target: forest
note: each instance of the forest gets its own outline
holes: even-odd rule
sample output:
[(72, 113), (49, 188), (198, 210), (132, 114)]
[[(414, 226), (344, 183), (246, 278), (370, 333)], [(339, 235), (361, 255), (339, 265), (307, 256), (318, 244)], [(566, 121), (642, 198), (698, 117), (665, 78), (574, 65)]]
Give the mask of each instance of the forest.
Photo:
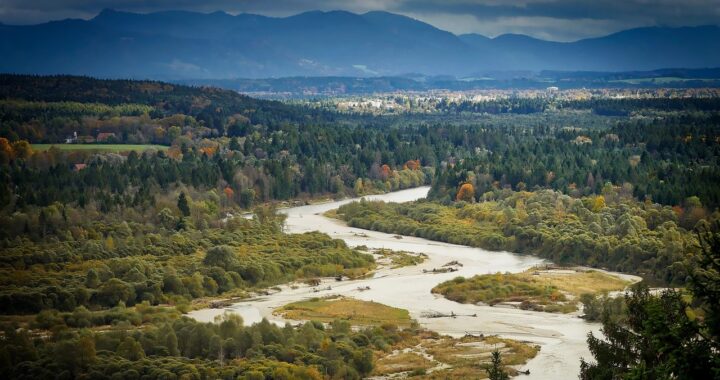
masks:
[[(313, 107), (253, 99), (225, 90), (189, 87), (152, 82), (112, 81), (73, 77), (29, 77), (4, 75), (0, 93), (0, 175), (6, 179), (0, 189), (0, 204), (47, 204), (99, 197), (109, 204), (130, 197), (147, 202), (135, 189), (140, 185), (151, 192), (175, 182), (222, 191), (228, 186), (237, 196), (253, 191), (258, 201), (295, 199), (326, 194), (337, 196), (370, 194), (433, 183), (433, 198), (452, 199), (462, 183), (472, 183), (476, 200), (494, 187), (509, 187), (520, 190), (550, 187), (573, 196), (599, 194), (607, 182), (620, 186), (631, 186), (635, 197), (677, 207), (694, 195), (711, 211), (719, 205), (718, 141), (719, 103), (716, 98), (678, 99), (594, 99), (583, 101), (564, 101), (549, 99), (521, 100), (547, 110), (533, 116), (513, 113), (489, 115), (487, 107), (518, 109), (512, 99), (484, 102), (482, 114), (406, 115), (373, 116), (335, 113)], [(105, 134), (107, 143), (161, 144), (171, 146), (166, 152), (145, 152), (141, 157), (55, 152), (31, 153), (33, 143), (59, 143), (76, 134), (79, 141)], [(598, 115), (610, 107), (633, 113), (632, 117)], [(84, 171), (71, 172), (74, 164), (88, 164)]]
[(200, 323), (172, 312), (165, 313), (143, 306), (132, 311), (119, 307), (114, 310), (115, 315), (126, 314), (145, 321), (146, 328), (137, 328), (123, 321), (106, 330), (96, 331), (86, 328), (91, 313), (81, 307), (68, 319), (84, 328), (70, 329), (63, 318), (58, 316), (38, 317), (38, 324), (53, 331), (53, 339), (40, 343), (25, 330), (6, 329), (0, 345), (1, 364), (0, 371), (4, 378), (32, 379), (43, 378), (57, 378), (62, 379), (87, 378), (240, 379), (321, 379), (329, 377), (358, 379), (373, 371), (373, 349), (381, 349), (407, 339), (414, 331), (400, 332), (391, 326), (373, 327), (355, 331), (345, 322), (338, 322), (326, 327), (321, 324), (309, 322), (297, 328), (291, 326), (279, 327), (266, 321), (247, 327), (239, 316), (228, 316), (215, 323)]
[(711, 211), (720, 206), (716, 183), (720, 181), (719, 161), (720, 137), (717, 127), (719, 120), (717, 111), (712, 113), (669, 115), (661, 118), (621, 120), (606, 130), (570, 127), (556, 128), (548, 127), (529, 129), (520, 127), (510, 128), (503, 131), (480, 131), (476, 134), (466, 136), (470, 145), (478, 146), (477, 154), (452, 161), (436, 172), (432, 193), (435, 199), (454, 200), (459, 187), (466, 182), (473, 186), (472, 200), (480, 200), (485, 193), (499, 187), (522, 191), (540, 188), (552, 188), (574, 197), (592, 194), (600, 194), (607, 183), (628, 188), (636, 198), (666, 205), (682, 206), (687, 198), (695, 196)]
[[(400, 204), (362, 201), (342, 206), (336, 214), (352, 226), (397, 234), (407, 235), (494, 250), (529, 253), (548, 259), (558, 264), (591, 266), (640, 275), (654, 284), (683, 284), (688, 273), (683, 263), (687, 254), (697, 250), (697, 240), (692, 230), (696, 223), (706, 224), (704, 209), (696, 210), (690, 204), (687, 215), (678, 215), (671, 207), (634, 200), (629, 193), (621, 194), (622, 189), (608, 186), (603, 195), (583, 197), (579, 199), (551, 190), (542, 190), (534, 192), (517, 192), (507, 189), (486, 193), (484, 202), (470, 203), (462, 201), (448, 206), (429, 201)], [(709, 220), (717, 220), (719, 214), (715, 213)]]
[[(352, 330), (345, 322), (279, 327), (265, 321), (249, 327), (236, 318), (201, 324), (182, 314), (218, 299), (243, 298), (277, 285), (323, 277), (359, 278), (377, 268), (374, 256), (320, 233), (286, 234), (276, 207), (432, 185), (428, 199), (406, 205), (362, 201), (344, 206), (335, 214), (351, 226), (543, 257), (558, 264), (578, 264), (637, 274), (653, 285), (694, 287), (697, 265), (688, 259), (702, 252), (698, 230), (716, 231), (719, 205), (720, 101), (714, 98), (611, 99), (508, 98), (469, 103), (446, 101), (427, 114), (339, 112), (312, 102), (285, 103), (254, 99), (232, 91), (148, 81), (102, 80), (83, 77), (0, 75), (0, 327), (0, 372), (4, 378), (109, 378), (121, 368), (128, 378), (360, 378), (372, 372), (377, 356), (419, 332), (387, 325)], [(593, 320), (616, 323), (604, 318), (604, 300), (584, 299)], [(168, 149), (118, 150), (123, 144), (158, 144)], [(113, 145), (113, 151), (70, 149), (90, 143)], [(33, 149), (34, 144), (63, 144), (63, 148)], [(700, 321), (714, 314), (698, 313)]]

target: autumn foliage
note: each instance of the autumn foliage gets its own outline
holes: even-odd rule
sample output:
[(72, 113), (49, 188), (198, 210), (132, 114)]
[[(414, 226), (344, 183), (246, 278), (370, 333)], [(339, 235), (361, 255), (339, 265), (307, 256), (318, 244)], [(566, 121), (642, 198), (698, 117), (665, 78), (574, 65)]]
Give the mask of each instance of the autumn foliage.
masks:
[(381, 176), (382, 180), (386, 180), (391, 176), (392, 172), (391, 168), (387, 164), (383, 164), (381, 168)]
[(597, 213), (598, 212), (599, 212), (606, 207), (605, 197), (601, 195), (594, 197), (592, 204), (592, 211)]
[(10, 143), (6, 138), (0, 138), (0, 163), (5, 164), (9, 163), (14, 157), (14, 151)]
[(456, 196), (456, 200), (459, 201), (473, 202), (474, 200), (475, 191), (473, 185), (469, 183), (464, 183), (460, 188)]
[(217, 147), (202, 147), (204, 148), (200, 148), (201, 152), (202, 152), (208, 156), (208, 157), (212, 157), (215, 153), (217, 149)]
[(421, 167), (420, 160), (409, 160), (404, 164), (403, 169), (408, 170), (406, 169), (413, 170), (419, 170)]
[(227, 198), (228, 199), (232, 200), (234, 196), (234, 192), (233, 189), (228, 186), (229, 187), (225, 187), (223, 191), (225, 195)]
[(7, 164), (11, 161), (16, 158), (25, 159), (29, 158), (33, 153), (32, 149), (30, 145), (27, 141), (23, 140), (17, 141), (11, 144), (6, 138), (0, 138), (0, 164)]

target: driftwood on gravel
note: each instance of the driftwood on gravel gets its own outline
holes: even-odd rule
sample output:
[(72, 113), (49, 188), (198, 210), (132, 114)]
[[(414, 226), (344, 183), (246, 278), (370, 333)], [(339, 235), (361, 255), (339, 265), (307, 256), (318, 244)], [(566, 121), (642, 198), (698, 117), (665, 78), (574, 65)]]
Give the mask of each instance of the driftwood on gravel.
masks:
[(448, 314), (432, 310), (428, 310), (430, 311), (425, 311), (421, 313), (421, 317), (426, 318), (445, 318), (468, 317), (477, 317), (477, 314), (470, 314), (466, 315), (456, 314), (452, 311)]
[(423, 272), (424, 273), (431, 273), (435, 274), (442, 273), (454, 272), (458, 271), (458, 269), (451, 267), (447, 268), (439, 268), (441, 269), (433, 268), (432, 270), (428, 270), (424, 269)]

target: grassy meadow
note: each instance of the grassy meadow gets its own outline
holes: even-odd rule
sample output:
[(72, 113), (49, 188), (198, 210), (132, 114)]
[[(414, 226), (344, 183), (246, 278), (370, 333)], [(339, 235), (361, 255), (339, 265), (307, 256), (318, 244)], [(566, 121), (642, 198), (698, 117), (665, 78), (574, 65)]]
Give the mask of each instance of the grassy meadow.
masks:
[(533, 268), (525, 272), (516, 274), (500, 273), (475, 276), (471, 278), (458, 277), (440, 284), (431, 291), (441, 294), (447, 298), (460, 303), (484, 303), (489, 305), (506, 304), (516, 305), (521, 308), (539, 311), (567, 313), (576, 311), (579, 298), (582, 294), (588, 294), (597, 295), (625, 289), (630, 282), (609, 274), (596, 271), (570, 270), (542, 270)]
[(296, 302), (284, 306), (275, 312), (286, 318), (296, 320), (313, 320), (323, 322), (331, 322), (336, 319), (345, 320), (354, 325), (362, 325), (367, 326), (374, 325), (393, 324), (403, 327), (409, 326), (412, 321), (407, 310), (395, 308), (374, 302), (342, 297), (333, 297), (329, 298), (313, 298), (309, 300)]

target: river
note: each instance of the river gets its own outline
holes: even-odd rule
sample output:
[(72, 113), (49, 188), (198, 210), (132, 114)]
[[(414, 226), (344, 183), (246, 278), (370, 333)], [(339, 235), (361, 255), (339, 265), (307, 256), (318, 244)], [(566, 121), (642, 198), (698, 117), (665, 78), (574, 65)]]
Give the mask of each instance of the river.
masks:
[[(380, 269), (372, 278), (339, 282), (327, 279), (317, 289), (331, 289), (314, 292), (312, 287), (301, 285), (295, 289), (283, 285), (280, 291), (257, 299), (241, 302), (224, 309), (204, 309), (191, 312), (190, 316), (200, 321), (212, 321), (214, 317), (225, 312), (239, 313), (248, 324), (258, 322), (264, 317), (275, 323), (284, 324), (284, 320), (271, 314), (274, 309), (288, 303), (313, 297), (332, 295), (344, 295), (406, 309), (424, 327), (448, 335), (461, 336), (467, 333), (493, 335), (532, 342), (541, 346), (540, 353), (521, 369), (530, 369), (530, 375), (520, 377), (531, 379), (576, 379), (579, 372), (580, 357), (592, 358), (585, 343), (589, 331), (597, 333), (600, 324), (588, 323), (574, 315), (553, 314), (508, 308), (456, 303), (429, 292), (435, 285), (455, 277), (500, 272), (520, 272), (545, 261), (537, 257), (506, 252), (497, 252), (412, 237), (399, 238), (395, 235), (349, 227), (341, 221), (324, 217), (323, 213), (358, 199), (347, 200), (290, 208), (280, 211), (287, 215), (286, 232), (291, 233), (319, 231), (344, 241), (350, 246), (364, 245), (370, 248), (385, 248), (426, 254), (429, 258), (421, 265), (396, 269)], [(406, 202), (424, 198), (430, 188), (422, 187), (385, 194), (364, 197), (369, 200), (379, 200), (391, 202)], [(424, 274), (423, 269), (438, 268), (451, 261), (458, 261), (463, 265), (456, 273)], [(461, 315), (455, 318), (427, 318), (423, 316), (428, 310)], [(367, 286), (371, 289), (360, 292), (358, 288)]]

